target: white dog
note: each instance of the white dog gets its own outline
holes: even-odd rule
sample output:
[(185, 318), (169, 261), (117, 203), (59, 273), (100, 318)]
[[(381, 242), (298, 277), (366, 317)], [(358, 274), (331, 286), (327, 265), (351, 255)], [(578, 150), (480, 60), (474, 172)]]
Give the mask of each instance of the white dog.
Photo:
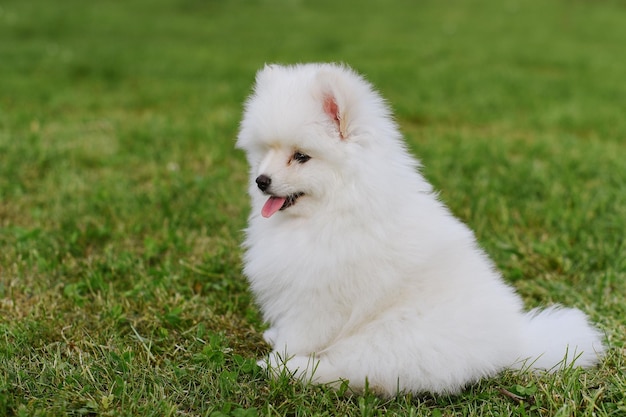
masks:
[(265, 363), (275, 373), (285, 369), (297, 378), (320, 384), (348, 380), (351, 388), (358, 391), (366, 386), (383, 396), (407, 392), (456, 393), (467, 384), (508, 367), (519, 368), (523, 366), (550, 370), (572, 362), (585, 368), (596, 364), (604, 352), (601, 335), (579, 310), (554, 307), (541, 311), (524, 312), (521, 299), (503, 280), (466, 226), (452, 216), (417, 170), (419, 163), (409, 155), (385, 102), (364, 79), (345, 66), (330, 64), (310, 64), (291, 66), (269, 65), (257, 73), (255, 90), (247, 102), (237, 144), (246, 154), (251, 168), (249, 193), (253, 204), (245, 239), (245, 271), (269, 328), (264, 337), (274, 350)]

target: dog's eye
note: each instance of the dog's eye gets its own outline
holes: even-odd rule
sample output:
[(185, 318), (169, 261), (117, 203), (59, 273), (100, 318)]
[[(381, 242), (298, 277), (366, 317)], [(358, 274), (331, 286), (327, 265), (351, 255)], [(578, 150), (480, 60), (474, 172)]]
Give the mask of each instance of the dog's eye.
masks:
[(293, 156), (293, 159), (302, 164), (306, 162), (310, 159), (310, 156), (300, 152), (295, 152)]

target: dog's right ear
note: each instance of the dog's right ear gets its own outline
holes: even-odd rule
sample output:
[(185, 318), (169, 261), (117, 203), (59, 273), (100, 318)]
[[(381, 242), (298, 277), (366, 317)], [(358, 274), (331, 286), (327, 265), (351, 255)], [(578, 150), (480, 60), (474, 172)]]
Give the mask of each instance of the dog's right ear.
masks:
[(263, 68), (257, 71), (255, 78), (255, 85), (257, 86), (261, 85), (264, 81), (265, 80), (269, 80), (272, 75), (279, 66), (280, 65), (272, 64), (268, 64), (266, 63)]

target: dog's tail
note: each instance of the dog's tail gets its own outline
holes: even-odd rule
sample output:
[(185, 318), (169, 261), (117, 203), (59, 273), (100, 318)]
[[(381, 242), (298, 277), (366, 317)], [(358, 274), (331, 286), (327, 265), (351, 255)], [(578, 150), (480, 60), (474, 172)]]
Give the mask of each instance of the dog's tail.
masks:
[(527, 321), (524, 337), (523, 356), (514, 368), (523, 368), (540, 369), (551, 371), (570, 366), (591, 367), (598, 363), (606, 350), (602, 342), (603, 335), (593, 326), (589, 322), (585, 314), (577, 309), (557, 307), (552, 307), (544, 310), (534, 309), (527, 313), (525, 317)]

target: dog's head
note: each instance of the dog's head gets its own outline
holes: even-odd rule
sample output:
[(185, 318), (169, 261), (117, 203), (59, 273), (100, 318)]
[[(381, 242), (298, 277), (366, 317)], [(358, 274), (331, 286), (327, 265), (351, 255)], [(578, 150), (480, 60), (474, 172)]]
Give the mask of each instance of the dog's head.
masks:
[[(373, 117), (388, 121), (388, 111), (382, 100), (363, 79), (347, 67), (330, 64), (309, 64), (285, 67), (275, 65), (267, 66), (258, 72), (254, 91), (246, 103), (245, 110), (236, 146), (245, 151), (250, 165), (250, 192), (253, 203), (253, 210), (259, 210), (264, 217), (270, 217), (281, 211), (295, 215), (302, 215), (313, 211), (328, 203), (334, 193), (341, 193), (349, 183), (355, 183), (355, 174), (350, 174), (354, 160), (364, 158), (363, 150), (372, 147), (367, 141), (374, 135), (371, 128)], [(368, 163), (360, 160), (358, 166)], [(395, 131), (393, 124), (389, 129)]]

